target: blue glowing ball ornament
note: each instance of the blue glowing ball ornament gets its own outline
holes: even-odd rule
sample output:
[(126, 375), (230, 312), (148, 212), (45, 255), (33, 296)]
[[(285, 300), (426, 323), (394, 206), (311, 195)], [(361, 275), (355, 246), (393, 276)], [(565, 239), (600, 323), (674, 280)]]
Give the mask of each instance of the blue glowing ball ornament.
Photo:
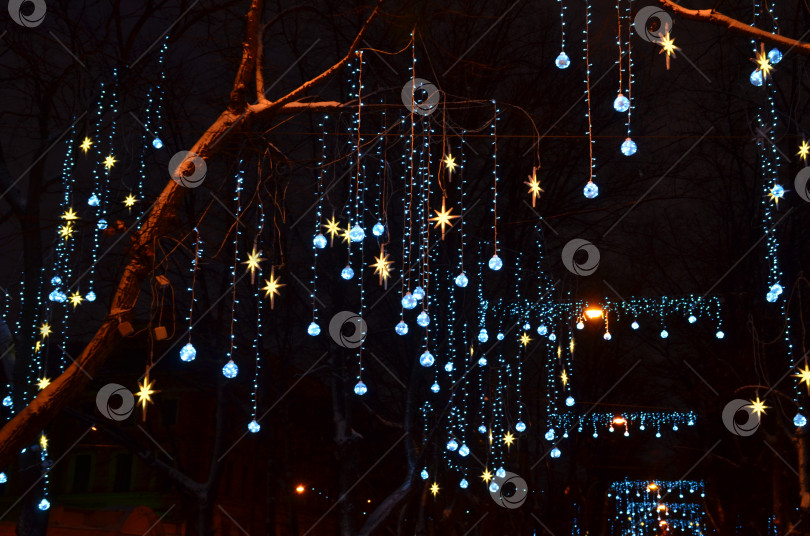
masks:
[(309, 324), (309, 325), (307, 329), (307, 333), (311, 336), (316, 336), (320, 334), (321, 330), (320, 326), (315, 322), (314, 321)]
[(498, 333), (496, 336), (497, 340), (502, 341), (504, 338), (504, 334), (502, 333)]
[(452, 372), (452, 371), (454, 368), (454, 366), (452, 362), (447, 362), (444, 368), (446, 372)]
[(775, 198), (780, 199), (784, 198), (785, 192), (784, 187), (779, 184), (775, 184), (770, 190), (770, 194)]
[(570, 59), (564, 51), (559, 54), (555, 60), (555, 65), (560, 69), (566, 69), (570, 64)]
[(531, 326), (530, 325), (529, 323), (525, 323), (523, 326), (524, 331), (525, 330), (529, 330)]
[(455, 451), (457, 450), (459, 446), (456, 440), (452, 439), (447, 443), (446, 447), (448, 451)]
[(354, 393), (359, 396), (363, 396), (367, 391), (367, 387), (362, 381), (358, 381), (354, 387)]
[(408, 309), (414, 309), (417, 304), (417, 299), (409, 291), (402, 297), (401, 302), (403, 308)]
[(576, 325), (576, 327), (579, 331), (580, 330), (584, 329), (585, 323), (581, 321), (578, 321)]
[(468, 279), (466, 275), (462, 271), (455, 279), (455, 285), (461, 288), (467, 287), (468, 283)]
[(486, 366), (487, 362), (486, 358), (485, 357), (481, 357), (480, 359), (479, 357), (478, 364), (480, 366)]
[(688, 322), (691, 323), (695, 323), (697, 319), (696, 318), (694, 315), (690, 315), (688, 318)]
[(544, 434), (545, 439), (549, 441), (553, 441), (555, 437), (555, 432), (553, 428), (551, 428)]
[(6, 483), (7, 481), (7, 477), (5, 473), (4, 472), (0, 472), (0, 484)]
[(638, 322), (637, 321), (633, 321), (631, 325), (631, 328), (635, 330), (639, 329), (640, 326)]
[(420, 357), (419, 362), (424, 367), (429, 367), (433, 365), (435, 361), (434, 357), (430, 352), (426, 350)]
[(566, 398), (565, 402), (566, 406), (571, 407), (575, 404), (575, 399), (572, 397), (570, 396)]
[(799, 413), (798, 413), (793, 417), (793, 422), (796, 427), (803, 427), (807, 424), (807, 420), (806, 417)]
[(236, 377), (238, 373), (238, 366), (231, 360), (223, 367), (222, 371), (223, 375), (227, 378), (232, 379)]
[(152, 144), (155, 149), (159, 149), (163, 148), (164, 145), (162, 141), (159, 137), (155, 137), (152, 142)]
[(469, 447), (465, 446), (467, 445), (463, 443), (459, 449), (459, 454), (463, 457), (467, 457), (465, 456), (469, 455), (470, 451)]
[(468, 488), (469, 484), (467, 480), (464, 478), (462, 478), (462, 479), (459, 483), (460, 488), (464, 489)]
[(775, 302), (782, 293), (784, 288), (778, 283), (776, 283), (771, 286), (766, 298), (768, 302)]
[(769, 51), (767, 55), (768, 59), (771, 64), (775, 64), (779, 63), (782, 59), (782, 52), (775, 48)]
[(488, 266), (491, 270), (496, 271), (500, 271), (503, 266), (503, 261), (499, 258), (497, 254), (494, 254), (488, 262)]
[(668, 331), (666, 330), (662, 330), (660, 333), (660, 337), (664, 339), (668, 337), (669, 335)]
[(548, 331), (548, 330), (547, 326), (541, 324), (536, 330), (539, 335), (543, 336), (547, 335)]
[(480, 425), (478, 429), (479, 433), (484, 434), (488, 431), (487, 430), (486, 426), (482, 424), (483, 425)]
[(90, 196), (87, 202), (89, 206), (97, 207), (100, 203), (100, 200), (96, 194), (95, 193)]
[(68, 299), (66, 294), (62, 291), (58, 289), (56, 291), (56, 299), (55, 301), (59, 303), (65, 303)]
[(325, 248), (327, 244), (327, 240), (325, 236), (323, 234), (319, 233), (318, 232), (313, 239), (313, 244), (317, 249), (321, 249)]
[(672, 426), (673, 431), (678, 431), (679, 428), (678, 428), (677, 424), (673, 424), (673, 428)]
[(61, 284), (62, 282), (61, 277), (57, 276), (52, 277), (51, 282), (52, 285), (57, 286)]
[(553, 342), (554, 341), (557, 339), (556, 334), (552, 333), (549, 336), (549, 340)]
[(749, 80), (751, 84), (758, 87), (763, 85), (763, 79), (762, 72), (758, 69), (751, 73)]
[(108, 226), (108, 224), (106, 220), (104, 219), (100, 219), (97, 223), (96, 225), (99, 230), (105, 230)]
[(365, 233), (363, 228), (356, 224), (357, 225), (353, 226), (349, 233), (349, 238), (351, 242), (358, 242), (362, 241), (365, 237)]
[(517, 432), (524, 432), (526, 429), (526, 424), (521, 421), (519, 421), (515, 424), (515, 428)]
[(261, 427), (259, 423), (254, 419), (247, 426), (249, 432), (254, 433), (254, 434), (260, 431)]
[(423, 480), (427, 480), (429, 478), (429, 474), (427, 470), (425, 469), (423, 469), (420, 474), (420, 475)]
[(2, 404), (5, 407), (11, 407), (13, 402), (12, 403), (12, 399), (10, 395), (8, 395), (2, 399)]
[(636, 143), (629, 138), (628, 138), (621, 144), (621, 152), (626, 156), (631, 156), (637, 152), (637, 147)]
[(423, 311), (417, 316), (416, 321), (419, 326), (424, 327), (428, 326), (430, 322), (430, 317), (426, 311)]
[(628, 111), (630, 106), (630, 102), (628, 98), (622, 94), (620, 92), (613, 102), (613, 106), (616, 111), (622, 113)]
[(661, 433), (660, 432), (656, 432), (656, 438), (660, 438), (661, 437)]
[(379, 222), (378, 222), (373, 226), (372, 231), (373, 235), (378, 237), (383, 235), (385, 231), (385, 228), (383, 224)]
[(611, 340), (612, 339), (612, 335), (608, 332), (605, 332), (603, 335), (603, 339), (607, 341)]
[(45, 498), (44, 498), (39, 502), (38, 506), (38, 510), (45, 511), (49, 510), (50, 506), (51, 506), (49, 501)]
[(57, 301), (58, 295), (58, 289), (56, 290), (54, 290), (49, 293), (48, 297), (50, 301)]
[(479, 332), (478, 337), (477, 337), (479, 342), (482, 343), (486, 343), (488, 340), (488, 333), (486, 329), (482, 328)]
[(440, 391), (440, 387), (438, 383), (436, 382), (434, 382), (430, 388), (433, 393), (437, 393)]
[(551, 450), (550, 454), (552, 458), (558, 458), (561, 456), (561, 452), (559, 448), (556, 447)]
[(91, 291), (86, 294), (85, 299), (90, 302), (92, 302), (96, 300), (96, 294), (92, 291)]
[(489, 485), (489, 487), (488, 488), (491, 493), (496, 493), (500, 488), (498, 484), (493, 480)]
[(501, 467), (497, 469), (495, 475), (499, 478), (505, 478), (506, 474), (506, 472), (504, 468)]
[(416, 286), (414, 289), (413, 293), (413, 297), (417, 300), (421, 301), (425, 296), (426, 294), (424, 289), (420, 286)]
[(190, 362), (195, 360), (196, 356), (196, 350), (194, 346), (189, 342), (181, 348), (180, 353), (180, 357), (183, 362)]
[(341, 277), (345, 280), (349, 280), (353, 278), (354, 276), (354, 270), (348, 265), (342, 269), (341, 273)]
[(718, 330), (715, 335), (717, 339), (723, 339), (725, 335), (723, 331), (719, 330)]
[(407, 324), (403, 321), (402, 320), (395, 326), (395, 330), (398, 335), (406, 335), (408, 332), (408, 328)]
[(584, 196), (589, 199), (592, 199), (598, 196), (599, 190), (597, 185), (593, 182), (589, 181), (586, 185), (583, 190)]

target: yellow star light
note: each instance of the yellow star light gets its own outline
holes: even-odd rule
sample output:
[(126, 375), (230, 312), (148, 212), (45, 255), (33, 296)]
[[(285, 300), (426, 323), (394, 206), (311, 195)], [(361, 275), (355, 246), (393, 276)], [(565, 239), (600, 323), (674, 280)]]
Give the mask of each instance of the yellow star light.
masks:
[(52, 333), (52, 330), (50, 326), (46, 321), (40, 328), (40, 334), (43, 338), (44, 339), (45, 338)]
[(87, 153), (87, 152), (93, 144), (92, 140), (88, 137), (85, 137), (81, 144), (80, 143), (80, 147), (83, 151), (83, 152)]
[(746, 407), (751, 408), (752, 412), (760, 416), (765, 413), (765, 409), (769, 409), (771, 407), (765, 406), (765, 401), (761, 401), (757, 395), (756, 400), (750, 402), (752, 403)]
[(124, 199), (123, 203), (125, 206), (131, 209), (132, 205), (133, 207), (137, 201), (137, 198), (131, 193)]
[(515, 439), (511, 432), (507, 432), (503, 437), (503, 441), (507, 446), (511, 446)]
[(40, 438), (39, 444), (43, 450), (46, 450), (48, 446), (48, 440), (47, 438), (43, 433)]
[(340, 225), (333, 216), (330, 220), (327, 220), (327, 223), (322, 226), (326, 228), (326, 232), (330, 237), (332, 239), (341, 232)]
[(532, 175), (528, 177), (530, 179), (523, 183), (530, 187), (528, 193), (532, 195), (532, 207), (535, 207), (536, 200), (544, 190), (540, 188), (540, 184), (536, 177), (536, 169), (533, 169)]
[(799, 156), (804, 160), (806, 161), (807, 159), (808, 154), (810, 154), (810, 144), (805, 140), (803, 140), (799, 148), (799, 152), (796, 154)]
[(279, 289), (286, 285), (279, 283), (278, 277), (277, 279), (273, 271), (271, 273), (270, 279), (265, 279), (266, 284), (265, 288), (260, 289), (265, 291), (265, 297), (269, 297), (271, 302), (271, 310), (274, 306), (274, 297), (280, 294)]
[(69, 221), (63, 225), (59, 227), (58, 232), (59, 236), (66, 240), (73, 235), (74, 229), (71, 223)]
[(810, 392), (810, 369), (806, 362), (804, 369), (799, 369), (798, 374), (794, 374), (793, 376), (799, 378), (800, 383), (805, 383)]
[(250, 270), (252, 276), (258, 268), (260, 270), (260, 264), (264, 259), (260, 257), (261, 253), (256, 251), (255, 246), (248, 256), (248, 260), (242, 263), (247, 265), (246, 270)]
[(678, 48), (674, 45), (674, 41), (671, 37), (668, 31), (661, 40), (659, 44), (661, 45), (662, 49), (659, 53), (666, 53), (666, 65), (668, 71), (670, 67), (670, 57), (674, 56), (675, 52)]
[(520, 339), (522, 346), (526, 347), (531, 340), (531, 339), (528, 335), (528, 334), (524, 332)]
[(37, 385), (39, 390), (42, 390), (49, 386), (51, 382), (48, 378), (43, 376), (43, 377), (38, 379)]
[(138, 404), (142, 406), (143, 418), (145, 421), (146, 415), (147, 404), (152, 403), (151, 395), (161, 392), (153, 389), (154, 381), (150, 381), (147, 373), (142, 382), (138, 384), (139, 389), (135, 394), (138, 398)]
[(78, 219), (78, 217), (76, 213), (72, 207), (71, 207), (60, 217), (63, 219), (67, 221), (73, 221)]
[(347, 223), (347, 228), (343, 231), (340, 233), (341, 239), (342, 237), (342, 242), (347, 243), (349, 243), (351, 239), (350, 236), (351, 228), (350, 224)]
[(764, 42), (761, 45), (761, 51), (753, 61), (757, 64), (757, 68), (762, 74), (763, 80), (765, 79), (773, 68), (767, 55), (764, 50)]
[(562, 350), (561, 345), (558, 345), (557, 353), (558, 359), (561, 358)]
[(563, 386), (566, 386), (568, 382), (569, 378), (566, 371), (565, 372), (564, 368), (560, 376)]
[(105, 169), (109, 170), (113, 167), (116, 162), (115, 158), (111, 155), (109, 155), (109, 156), (105, 158), (104, 163)]
[(481, 477), (484, 481), (484, 482), (489, 483), (489, 482), (492, 478), (492, 474), (493, 473), (489, 472), (488, 468), (485, 468), (485, 470)]
[(445, 209), (445, 200), (443, 197), (442, 202), (442, 211), (433, 210), (437, 215), (429, 220), (435, 222), (434, 228), (441, 226), (442, 234), (442, 239), (444, 239), (445, 235), (446, 226), (451, 224), (450, 220), (461, 216), (451, 215), (452, 209)]
[(434, 497), (438, 494), (440, 488), (436, 482), (434, 482), (430, 488), (430, 491)]
[(449, 173), (451, 173), (455, 171), (456, 167), (458, 167), (455, 161), (454, 157), (449, 154), (444, 157), (443, 162)]
[(37, 353), (40, 351), (41, 347), (41, 341), (36, 341), (35, 344), (35, 353)]
[(774, 204), (778, 206), (779, 200), (784, 198), (784, 194), (785, 192), (784, 188), (780, 185), (774, 185), (769, 191), (767, 195)]
[(389, 255), (382, 250), (379, 257), (375, 257), (375, 263), (370, 266), (375, 267), (375, 272), (379, 277), (380, 285), (385, 281), (386, 282), (390, 275), (390, 265), (394, 262), (388, 260)]
[(575, 353), (574, 352), (575, 345), (573, 337), (572, 337), (570, 341), (569, 348), (571, 354)]
[(75, 292), (69, 296), (69, 300), (74, 307), (74, 308), (79, 305), (83, 300), (83, 296), (82, 298), (81, 294), (77, 291)]

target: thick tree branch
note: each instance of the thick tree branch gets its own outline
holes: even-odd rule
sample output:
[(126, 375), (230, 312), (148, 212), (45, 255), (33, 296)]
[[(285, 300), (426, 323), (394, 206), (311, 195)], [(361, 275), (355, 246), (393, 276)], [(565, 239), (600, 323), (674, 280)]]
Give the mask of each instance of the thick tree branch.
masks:
[(783, 36), (770, 33), (718, 12), (711, 9), (693, 10), (682, 7), (671, 0), (658, 0), (661, 5), (684, 18), (706, 22), (725, 27), (731, 32), (743, 35), (754, 39), (789, 48), (805, 55), (810, 55), (810, 43), (803, 42)]

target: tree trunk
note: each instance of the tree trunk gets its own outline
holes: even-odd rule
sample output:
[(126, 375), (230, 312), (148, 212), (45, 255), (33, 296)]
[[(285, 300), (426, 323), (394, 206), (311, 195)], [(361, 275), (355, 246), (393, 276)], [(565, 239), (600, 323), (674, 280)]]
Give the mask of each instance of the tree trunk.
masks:
[(353, 447), (353, 439), (351, 431), (346, 398), (346, 383), (344, 377), (344, 366), (343, 351), (332, 344), (330, 348), (330, 365), (332, 372), (331, 388), (332, 392), (333, 420), (335, 428), (335, 439), (340, 494), (338, 498), (339, 502), (338, 510), (339, 514), (339, 535), (344, 536), (355, 536), (355, 507), (352, 499), (351, 489), (356, 482), (356, 459)]

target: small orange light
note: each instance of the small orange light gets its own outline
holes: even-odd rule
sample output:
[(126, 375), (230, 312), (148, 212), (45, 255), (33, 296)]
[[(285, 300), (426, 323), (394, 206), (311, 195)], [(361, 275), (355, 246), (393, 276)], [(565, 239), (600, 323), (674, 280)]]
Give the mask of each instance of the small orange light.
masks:
[(368, 498), (367, 503), (371, 503), (371, 500), (369, 499)]
[(620, 416), (615, 416), (613, 419), (613, 424), (618, 425), (623, 425), (627, 423), (626, 419), (624, 417)]
[(90, 428), (94, 431), (97, 431), (97, 428), (94, 426)]
[(597, 319), (602, 317), (603, 315), (603, 310), (597, 307), (592, 307), (594, 308), (589, 308), (585, 310), (585, 315), (590, 319)]
[(305, 487), (302, 485), (298, 485), (295, 489), (295, 491), (299, 494), (303, 494), (305, 490)]
[(650, 491), (654, 491), (658, 489), (659, 487), (654, 481), (647, 486), (647, 489)]
[(666, 510), (666, 506), (663, 504), (658, 504), (657, 509), (660, 513), (661, 512)]

